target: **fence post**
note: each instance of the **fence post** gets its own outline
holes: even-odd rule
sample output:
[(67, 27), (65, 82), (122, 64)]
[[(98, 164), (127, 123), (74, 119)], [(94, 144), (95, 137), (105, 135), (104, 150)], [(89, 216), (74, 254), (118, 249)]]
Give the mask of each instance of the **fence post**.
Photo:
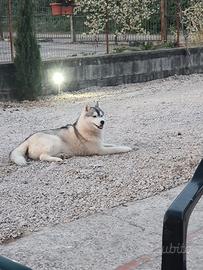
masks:
[(160, 0), (160, 11), (161, 15), (160, 13), (161, 21), (161, 41), (163, 42), (167, 42), (167, 1), (165, 0)]
[(106, 21), (105, 28), (106, 42), (106, 53), (109, 54), (109, 23), (108, 8), (108, 0), (106, 0)]
[(14, 61), (14, 57), (13, 44), (13, 36), (12, 21), (12, 3), (11, 1), (13, 0), (9, 0), (8, 3), (8, 16), (9, 32), (10, 47), (11, 53), (11, 58), (12, 62)]
[(180, 0), (176, 0), (176, 34), (177, 32), (176, 41), (176, 46), (179, 47), (180, 47), (180, 9), (181, 11), (180, 6)]
[(4, 39), (3, 30), (3, 21), (4, 7), (2, 2), (2, 8), (0, 10), (0, 40), (3, 40)]
[(3, 33), (1, 25), (1, 21), (0, 23), (0, 40), (3, 40), (4, 36), (3, 38)]
[(4, 36), (3, 38), (3, 30), (2, 26), (1, 17), (0, 18), (0, 40), (3, 40)]
[(75, 25), (75, 19), (74, 15), (70, 15), (70, 24), (71, 38), (71, 43), (75, 43), (76, 41)]

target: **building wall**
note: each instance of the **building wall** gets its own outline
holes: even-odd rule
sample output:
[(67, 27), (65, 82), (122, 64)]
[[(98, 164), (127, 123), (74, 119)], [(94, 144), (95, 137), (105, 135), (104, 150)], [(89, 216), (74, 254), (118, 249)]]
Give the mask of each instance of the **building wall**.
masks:
[[(52, 77), (55, 71), (61, 71), (65, 77), (65, 81), (63, 87), (63, 91), (76, 91), (87, 87), (96, 86), (108, 86), (131, 83), (142, 82), (166, 77), (174, 75), (198, 73), (203, 73), (203, 47), (199, 48), (191, 48), (188, 52), (185, 48), (169, 49), (165, 49), (153, 51), (147, 51), (128, 53), (101, 56), (81, 57), (70, 58), (62, 60), (47, 61), (43, 63), (43, 95), (57, 93), (57, 88), (53, 83)], [(14, 80), (14, 68), (13, 64), (0, 65), (0, 98), (12, 98), (12, 92), (15, 91)]]

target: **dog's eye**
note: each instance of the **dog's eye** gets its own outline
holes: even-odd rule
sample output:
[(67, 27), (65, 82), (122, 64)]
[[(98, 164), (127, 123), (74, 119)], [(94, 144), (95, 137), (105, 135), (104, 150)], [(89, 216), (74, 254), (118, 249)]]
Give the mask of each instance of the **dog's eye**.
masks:
[(95, 118), (98, 116), (94, 115), (92, 116)]

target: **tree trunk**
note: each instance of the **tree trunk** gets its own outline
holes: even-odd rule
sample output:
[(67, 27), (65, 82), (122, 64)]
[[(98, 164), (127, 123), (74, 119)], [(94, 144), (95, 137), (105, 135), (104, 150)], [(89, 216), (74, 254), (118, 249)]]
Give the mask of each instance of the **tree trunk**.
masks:
[(161, 41), (163, 42), (167, 42), (167, 1), (165, 0), (161, 0), (160, 3), (160, 9), (161, 15), (160, 13), (161, 19)]
[(70, 15), (70, 24), (71, 38), (71, 43), (75, 43), (76, 41), (75, 25), (75, 20), (74, 15)]
[(0, 20), (0, 40), (3, 40), (4, 36), (3, 38), (3, 31), (1, 17)]

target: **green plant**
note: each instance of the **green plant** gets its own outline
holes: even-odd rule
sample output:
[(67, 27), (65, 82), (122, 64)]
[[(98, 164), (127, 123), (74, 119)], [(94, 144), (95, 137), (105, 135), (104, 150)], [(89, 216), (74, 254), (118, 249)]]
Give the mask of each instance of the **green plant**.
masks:
[(40, 53), (35, 34), (33, 22), (33, 4), (32, 0), (21, 0), (20, 3), (19, 14), (17, 23), (17, 27), (15, 45), (16, 55), (14, 60), (16, 71), (16, 90), (14, 94), (18, 100), (26, 100), (24, 99), (32, 100), (36, 99), (41, 93), (41, 60)]
[(145, 50), (150, 50), (154, 49), (154, 46), (152, 42), (146, 42), (143, 46), (142, 44), (142, 49)]
[(127, 48), (128, 47), (122, 46), (118, 47), (117, 47), (113, 49), (113, 53), (120, 53), (124, 52)]

